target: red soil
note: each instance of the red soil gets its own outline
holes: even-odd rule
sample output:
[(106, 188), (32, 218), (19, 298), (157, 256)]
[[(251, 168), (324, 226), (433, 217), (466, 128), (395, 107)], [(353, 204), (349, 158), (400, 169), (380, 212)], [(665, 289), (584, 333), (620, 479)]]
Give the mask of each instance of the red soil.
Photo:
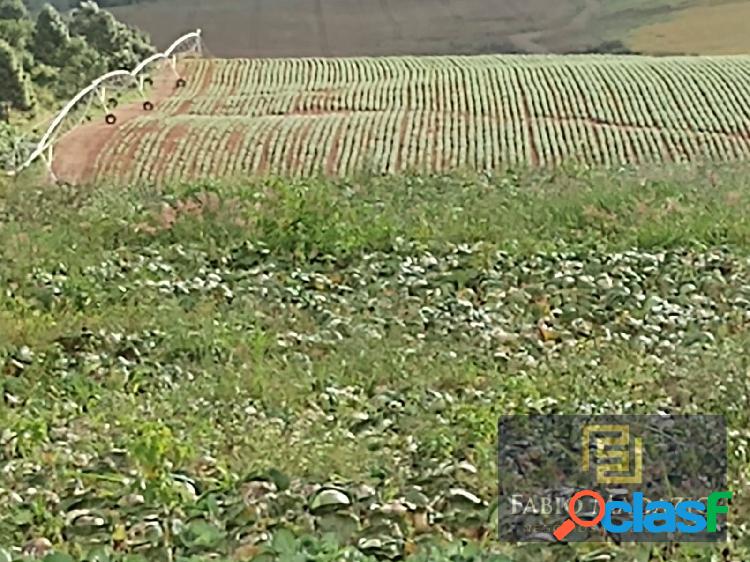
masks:
[[(58, 180), (72, 184), (80, 184), (92, 181), (95, 177), (97, 157), (102, 150), (117, 134), (123, 124), (144, 114), (142, 100), (118, 107), (114, 112), (117, 118), (117, 124), (109, 125), (105, 123), (103, 117), (98, 121), (76, 127), (64, 135), (56, 144), (52, 169)], [(155, 105), (167, 98), (175, 89), (175, 81), (170, 70), (165, 69), (154, 78), (154, 83), (148, 99)]]

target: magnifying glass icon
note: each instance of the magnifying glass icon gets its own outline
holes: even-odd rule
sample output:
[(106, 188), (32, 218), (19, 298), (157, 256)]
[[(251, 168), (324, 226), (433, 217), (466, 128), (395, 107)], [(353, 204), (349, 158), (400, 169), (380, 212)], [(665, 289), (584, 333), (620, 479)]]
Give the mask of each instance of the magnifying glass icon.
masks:
[[(564, 521), (552, 534), (558, 541), (562, 541), (565, 537), (575, 529), (576, 525), (583, 527), (592, 527), (598, 524), (603, 518), (605, 514), (605, 502), (603, 497), (598, 493), (592, 490), (582, 490), (573, 495), (568, 505), (568, 510), (569, 518)], [(590, 497), (596, 500), (599, 509), (597, 515), (592, 519), (588, 520), (582, 519), (575, 514), (576, 503), (583, 497)]]

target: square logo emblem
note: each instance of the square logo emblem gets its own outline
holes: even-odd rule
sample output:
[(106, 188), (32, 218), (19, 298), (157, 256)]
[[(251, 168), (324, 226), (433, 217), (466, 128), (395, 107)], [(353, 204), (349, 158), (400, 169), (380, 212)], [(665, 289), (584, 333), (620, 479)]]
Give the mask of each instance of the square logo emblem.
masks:
[(722, 541), (726, 539), (726, 524), (731, 504), (731, 493), (727, 488), (727, 433), (723, 416), (701, 415), (682, 416), (620, 415), (581, 416), (577, 415), (502, 416), (498, 428), (499, 522), (499, 540), (514, 542), (663, 542), (670, 541), (693, 542)]

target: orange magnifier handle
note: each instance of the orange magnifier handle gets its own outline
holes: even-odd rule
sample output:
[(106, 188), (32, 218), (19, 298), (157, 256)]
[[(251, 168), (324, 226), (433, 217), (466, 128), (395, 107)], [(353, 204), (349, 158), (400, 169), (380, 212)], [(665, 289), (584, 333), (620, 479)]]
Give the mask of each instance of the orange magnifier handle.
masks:
[[(592, 527), (598, 524), (603, 518), (605, 514), (605, 502), (602, 496), (597, 492), (590, 490), (582, 490), (573, 495), (568, 506), (568, 512), (571, 517), (567, 519), (553, 532), (553, 536), (560, 542), (575, 529), (576, 525), (583, 527)], [(599, 510), (596, 516), (590, 520), (583, 520), (576, 515), (576, 502), (583, 497), (591, 497), (597, 502)]]
[(562, 541), (566, 536), (574, 530), (576, 526), (572, 519), (567, 519), (553, 532), (553, 536), (559, 541)]

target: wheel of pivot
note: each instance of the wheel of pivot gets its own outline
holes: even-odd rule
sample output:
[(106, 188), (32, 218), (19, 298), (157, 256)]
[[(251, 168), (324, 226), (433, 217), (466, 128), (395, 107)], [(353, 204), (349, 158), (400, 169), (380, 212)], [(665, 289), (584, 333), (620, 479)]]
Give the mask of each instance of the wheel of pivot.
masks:
[(118, 102), (117, 98), (112, 97), (107, 100), (107, 104), (108, 106), (116, 108), (118, 106)]
[(116, 123), (117, 119), (115, 115), (110, 113), (106, 115), (105, 120), (105, 121), (108, 125), (112, 125)]
[(185, 87), (187, 83), (185, 79), (181, 78), (180, 78), (176, 81), (176, 85), (178, 88), (182, 88)]
[(150, 77), (146, 77), (144, 80), (144, 84), (146, 84), (150, 86), (153, 86), (153, 79)]
[(143, 104), (143, 109), (146, 111), (152, 111), (154, 108), (154, 104), (150, 101), (144, 101)]

